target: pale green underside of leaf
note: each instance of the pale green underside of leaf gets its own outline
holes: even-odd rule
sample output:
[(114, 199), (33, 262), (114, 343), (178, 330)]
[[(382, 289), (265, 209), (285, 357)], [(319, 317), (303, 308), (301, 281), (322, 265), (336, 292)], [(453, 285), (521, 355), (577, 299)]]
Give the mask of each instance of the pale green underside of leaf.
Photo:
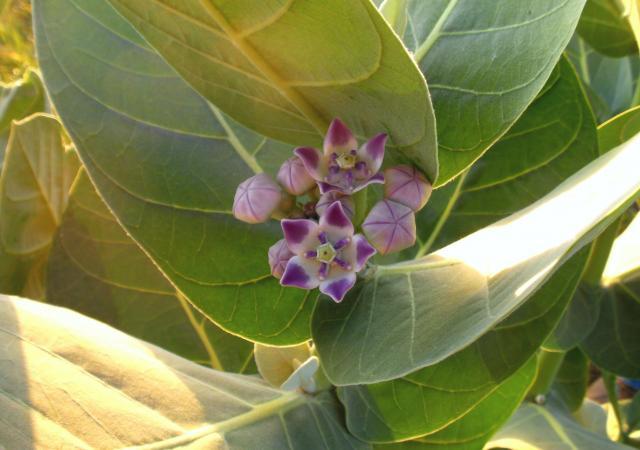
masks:
[(605, 437), (587, 430), (570, 417), (562, 413), (558, 413), (533, 404), (526, 404), (517, 410), (509, 421), (494, 437), (485, 448), (489, 449), (508, 448), (512, 450), (621, 450), (629, 447), (610, 441)]
[(318, 145), (331, 119), (340, 117), (362, 138), (382, 132), (388, 132), (390, 153), (395, 149), (422, 169), (432, 181), (437, 177), (437, 154), (434, 115), (425, 81), (403, 46), (369, 0), (272, 0), (267, 2), (204, 0), (170, 1), (110, 0), (111, 4), (132, 23), (160, 54), (202, 95), (239, 122), (267, 136), (296, 145)]
[(481, 448), (511, 415), (520, 404), (533, 380), (536, 372), (536, 358), (531, 358), (527, 364), (506, 380), (493, 392), (468, 412), (467, 417), (463, 422), (457, 422), (440, 431), (418, 439), (395, 444), (379, 445), (373, 446), (377, 450), (474, 450)]
[(233, 218), (231, 210), (235, 188), (242, 180), (263, 169), (273, 174), (279, 163), (290, 154), (292, 148), (268, 140), (239, 126), (213, 108), (186, 85), (179, 77), (107, 3), (97, 0), (63, 0), (55, 3), (38, 0), (33, 3), (39, 58), (47, 88), (94, 184), (118, 220), (176, 287), (201, 311), (226, 330), (260, 342), (283, 345), (301, 342), (309, 338), (309, 319), (313, 305), (312, 295), (300, 290), (282, 288), (270, 274), (266, 251), (282, 234), (276, 221), (257, 226), (246, 225)]
[(367, 281), (339, 306), (330, 308), (322, 299), (314, 316), (313, 335), (328, 376), (335, 384), (342, 385), (377, 382), (392, 379), (443, 360), (472, 342), (520, 305), (534, 292), (573, 254), (592, 240), (634, 201), (640, 191), (640, 181), (634, 170), (640, 163), (640, 135), (628, 142), (594, 161), (564, 182), (552, 192), (526, 209), (421, 259), (377, 268)]
[(135, 446), (142, 449), (196, 448), (242, 450), (257, 448), (266, 450), (299, 449), (365, 449), (369, 447), (348, 435), (342, 425), (337, 402), (328, 392), (312, 397), (273, 389), (257, 378), (214, 371), (200, 366), (71, 311), (13, 297), (0, 297), (0, 443), (11, 449), (34, 448), (122, 448)]
[[(450, 433), (457, 429), (469, 426), (475, 422), (473, 411), (496, 391), (502, 383), (526, 363), (553, 329), (570, 299), (581, 276), (586, 260), (587, 252), (583, 250), (569, 261), (528, 301), (507, 318), (466, 348), (441, 362), (392, 381), (362, 386), (349, 386), (338, 389), (339, 395), (346, 408), (348, 429), (357, 436), (365, 440), (381, 442), (412, 438), (428, 434)], [(496, 407), (494, 413), (496, 422), (505, 411)], [(491, 420), (488, 411), (484, 418)]]
[(437, 121), (439, 148), (440, 174), (438, 186), (448, 182), (479, 158), (518, 118), (542, 88), (573, 33), (584, 4), (585, 0), (498, 0), (408, 0), (408, 25), (404, 37), (405, 44), (411, 51), (428, 81)]
[(43, 289), (43, 271), (49, 249), (67, 203), (68, 191), (78, 169), (78, 163), (74, 151), (65, 149), (62, 140), (60, 123), (53, 117), (39, 114), (13, 124), (7, 148), (6, 157), (0, 177), (0, 292), (29, 295), (34, 298), (41, 297)]
[(638, 47), (629, 19), (629, 11), (625, 11), (623, 0), (588, 0), (578, 26), (577, 30), (581, 37), (599, 52), (612, 57), (621, 57), (639, 52)]
[(255, 372), (252, 356), (253, 344), (222, 331), (180, 296), (152, 262), (123, 230), (95, 191), (84, 172), (74, 184), (61, 225), (57, 232), (48, 260), (46, 300), (50, 303), (67, 307), (113, 326), (120, 330), (197, 362), (228, 372)]

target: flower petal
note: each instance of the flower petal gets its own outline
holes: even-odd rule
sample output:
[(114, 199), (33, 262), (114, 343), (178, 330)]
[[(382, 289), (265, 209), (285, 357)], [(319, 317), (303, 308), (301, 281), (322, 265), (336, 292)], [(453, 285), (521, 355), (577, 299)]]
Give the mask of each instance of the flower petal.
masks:
[(254, 176), (246, 180), (239, 185), (236, 191), (232, 211), (234, 216), (238, 219), (252, 224), (266, 222), (278, 206), (282, 198), (282, 193), (280, 187), (267, 175), (263, 173)]
[(354, 188), (351, 193), (357, 192), (365, 188), (371, 184), (384, 184), (385, 180), (384, 173), (378, 172), (369, 178), (365, 180), (360, 181), (355, 184)]
[(308, 172), (302, 160), (298, 156), (294, 156), (285, 161), (280, 168), (276, 178), (279, 183), (292, 195), (302, 195), (315, 186), (315, 181)]
[(372, 209), (362, 225), (363, 230), (370, 243), (382, 254), (386, 254), (399, 251), (412, 246), (415, 242), (416, 236), (416, 230), (415, 215), (412, 209), (402, 204), (389, 200), (384, 200), (377, 203)]
[(319, 150), (311, 147), (299, 147), (294, 150), (294, 154), (299, 157), (310, 176), (317, 181), (323, 180), (327, 170), (327, 162)]
[(407, 165), (401, 165), (387, 169), (384, 174), (386, 180), (385, 187), (385, 198), (401, 203), (409, 207), (415, 211), (422, 209), (427, 202), (432, 192), (432, 186), (422, 173), (415, 168)]
[(353, 236), (354, 228), (340, 201), (336, 201), (330, 205), (320, 217), (319, 227), (321, 231), (325, 232), (332, 243), (334, 243), (343, 238)]
[(268, 255), (268, 259), (272, 275), (277, 278), (281, 278), (286, 266), (288, 262), (294, 255), (289, 249), (285, 240), (281, 239), (269, 248)]
[(319, 286), (320, 282), (318, 275), (320, 264), (318, 261), (298, 256), (294, 256), (289, 261), (280, 280), (280, 284), (283, 286), (291, 286), (306, 289), (313, 289)]
[(324, 213), (329, 206), (336, 201), (339, 201), (342, 205), (343, 209), (349, 218), (352, 218), (354, 214), (355, 208), (354, 202), (350, 196), (346, 196), (336, 191), (331, 191), (322, 195), (318, 201), (315, 208), (317, 214), (320, 216)]
[(351, 150), (357, 148), (357, 141), (350, 130), (341, 120), (336, 118), (331, 123), (324, 140), (323, 150), (325, 155), (329, 155), (334, 152), (338, 153)]
[(354, 270), (355, 272), (359, 272), (365, 265), (369, 258), (376, 254), (376, 250), (368, 241), (364, 236), (360, 234), (356, 234), (353, 238), (352, 245), (355, 249), (355, 260), (353, 264)]
[(355, 285), (356, 277), (355, 273), (351, 272), (341, 272), (341, 276), (334, 278), (330, 278), (321, 282), (320, 285), (320, 291), (329, 296), (337, 303), (341, 302), (348, 291)]
[(386, 142), (388, 137), (386, 133), (382, 133), (375, 136), (363, 145), (358, 151), (358, 155), (359, 159), (367, 164), (367, 169), (373, 173), (378, 172), (384, 159)]
[(284, 237), (291, 252), (298, 255), (304, 254), (306, 251), (315, 250), (320, 243), (318, 239), (318, 235), (320, 231), (317, 223), (312, 220), (304, 219), (283, 219), (281, 222), (281, 226), (283, 230)]

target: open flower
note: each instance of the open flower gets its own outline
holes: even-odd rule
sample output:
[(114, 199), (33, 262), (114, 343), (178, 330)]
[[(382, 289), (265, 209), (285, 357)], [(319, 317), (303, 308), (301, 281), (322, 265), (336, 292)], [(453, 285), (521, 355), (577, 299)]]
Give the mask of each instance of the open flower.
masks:
[(314, 221), (306, 219), (284, 219), (281, 223), (288, 249), (295, 255), (288, 261), (280, 282), (284, 286), (293, 286), (305, 289), (312, 289), (319, 287), (321, 292), (329, 296), (336, 302), (340, 302), (356, 282), (356, 275), (365, 265), (368, 260), (376, 251), (368, 242), (365, 237), (359, 234), (354, 235), (354, 228), (340, 202), (336, 201), (328, 207), (320, 217), (319, 224)]
[(276, 210), (280, 204), (283, 198), (281, 188), (268, 175), (261, 173), (246, 180), (239, 185), (236, 191), (232, 210), (235, 217), (240, 220), (249, 223), (254, 224), (266, 222)]
[(348, 217), (353, 218), (355, 211), (355, 205), (353, 201), (352, 197), (344, 195), (336, 191), (332, 191), (326, 193), (322, 195), (315, 206), (316, 213), (320, 216), (325, 212), (328, 207), (336, 201), (339, 201)]
[(401, 165), (384, 170), (385, 184), (384, 189), (386, 198), (405, 205), (417, 212), (425, 206), (432, 192), (432, 186), (424, 176), (416, 168), (405, 165)]
[(379, 170), (383, 161), (387, 136), (385, 133), (379, 134), (358, 148), (357, 141), (345, 124), (338, 119), (334, 118), (324, 139), (323, 152), (311, 147), (298, 147), (294, 152), (302, 161), (308, 172), (318, 183), (322, 194), (331, 191), (338, 191), (344, 194), (350, 195), (364, 188), (371, 183), (384, 183), (384, 176)]

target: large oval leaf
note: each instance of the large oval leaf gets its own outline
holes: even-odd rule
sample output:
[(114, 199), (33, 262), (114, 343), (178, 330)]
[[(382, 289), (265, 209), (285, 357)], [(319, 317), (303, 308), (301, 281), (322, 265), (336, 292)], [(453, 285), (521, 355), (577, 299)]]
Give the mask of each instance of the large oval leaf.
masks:
[(204, 2), (196, 0), (181, 1), (109, 0), (190, 84), (222, 110), (243, 124), (267, 136), (293, 144), (310, 145), (317, 144), (332, 118), (341, 117), (361, 138), (384, 131), (389, 133), (390, 144), (423, 169), (431, 181), (437, 178), (437, 157), (433, 111), (424, 79), (400, 42), (369, 0), (276, 0), (268, 2), (209, 0)]
[(306, 292), (281, 287), (271, 275), (267, 260), (267, 250), (282, 234), (277, 222), (255, 226), (239, 223), (231, 214), (234, 190), (242, 180), (263, 169), (271, 171), (292, 151), (289, 147), (267, 140), (239, 126), (210, 106), (184, 83), (177, 75), (108, 4), (99, 0), (63, 0), (55, 3), (38, 0), (33, 3), (39, 56), (46, 85), (58, 111), (96, 187), (127, 232), (139, 243), (169, 279), (195, 306), (225, 329), (253, 340), (280, 345), (299, 343), (309, 338), (309, 318), (313, 304)]
[(437, 120), (439, 145), (440, 175), (437, 185), (442, 185), (460, 173), (482, 155), (518, 118), (543, 87), (573, 33), (584, 4), (585, 0), (522, 0), (515, 2), (511, 0), (408, 0), (409, 23), (403, 39), (428, 80)]
[(378, 382), (395, 378), (441, 361), (471, 343), (520, 305), (547, 280), (564, 261), (599, 234), (633, 201), (640, 191), (640, 180), (635, 174), (635, 169), (640, 163), (640, 135), (599, 158), (568, 179), (552, 192), (526, 209), (423, 258), (376, 268), (341, 305), (331, 305), (324, 300), (320, 301), (313, 318), (313, 336), (328, 376), (335, 384), (343, 385)]
[(67, 204), (68, 192), (77, 172), (78, 162), (74, 150), (65, 148), (62, 139), (62, 128), (58, 121), (50, 116), (39, 114), (13, 124), (7, 148), (6, 158), (0, 176), (0, 292), (27, 295), (33, 298), (41, 298), (44, 290), (44, 270), (51, 245)]
[(105, 325), (68, 310), (14, 297), (0, 296), (0, 442), (10, 449), (39, 448), (100, 448), (109, 449), (130, 447), (153, 448), (223, 448), (231, 450), (262, 449), (266, 450), (299, 449), (365, 449), (369, 446), (351, 437), (342, 425), (338, 403), (329, 392), (313, 396), (273, 389), (257, 378), (225, 373), (207, 369), (154, 346), (123, 334)]
[(67, 307), (111, 325), (129, 334), (152, 343), (184, 357), (219, 370), (237, 372), (256, 371), (252, 358), (253, 344), (222, 331), (198, 311), (165, 279), (152, 262), (120, 226), (98, 195), (85, 173), (81, 173), (73, 186), (68, 205), (57, 233), (47, 263), (46, 302)]
[(338, 393), (346, 409), (348, 429), (363, 440), (378, 442), (388, 442), (413, 438), (425, 435), (432, 441), (431, 436), (462, 427), (474, 422), (474, 410), (484, 400), (495, 393), (501, 384), (523, 366), (536, 351), (553, 328), (571, 298), (585, 265), (587, 253), (583, 250), (569, 261), (538, 291), (520, 308), (468, 347), (439, 363), (391, 381), (361, 386), (350, 386), (339, 388)]

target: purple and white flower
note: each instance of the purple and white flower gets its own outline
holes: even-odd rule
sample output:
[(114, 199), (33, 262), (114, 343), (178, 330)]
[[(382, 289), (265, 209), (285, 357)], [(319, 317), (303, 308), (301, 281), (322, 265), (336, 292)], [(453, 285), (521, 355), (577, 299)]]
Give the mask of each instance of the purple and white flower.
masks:
[(297, 147), (294, 152), (302, 161), (308, 172), (318, 183), (321, 193), (336, 191), (350, 195), (364, 188), (372, 183), (384, 183), (384, 176), (379, 170), (383, 162), (387, 137), (386, 133), (378, 134), (359, 148), (355, 138), (347, 126), (338, 119), (334, 118), (324, 139), (323, 152), (311, 147)]
[(337, 191), (331, 191), (322, 195), (315, 206), (315, 210), (318, 216), (322, 215), (330, 205), (337, 201), (341, 203), (344, 210), (348, 217), (351, 218), (354, 216), (355, 210), (355, 205), (352, 197), (342, 194)]
[(309, 174), (300, 158), (296, 156), (293, 156), (285, 161), (280, 168), (276, 178), (282, 187), (283, 186), (286, 191), (293, 195), (299, 196), (304, 194), (315, 186), (316, 182)]
[(278, 184), (267, 175), (262, 172), (246, 180), (239, 185), (236, 191), (234, 201), (232, 212), (235, 217), (240, 220), (249, 223), (254, 224), (266, 222), (276, 210), (283, 199), (282, 191)]
[(400, 165), (385, 170), (385, 184), (384, 189), (386, 198), (405, 205), (417, 212), (425, 206), (432, 192), (432, 186), (428, 181), (423, 174), (413, 167), (405, 165)]
[(383, 255), (399, 251), (414, 245), (416, 238), (416, 230), (415, 215), (413, 210), (407, 206), (390, 200), (382, 200), (375, 205), (370, 212), (362, 225), (363, 232), (376, 249)]
[(306, 219), (283, 219), (281, 223), (288, 248), (294, 255), (288, 262), (280, 281), (282, 286), (292, 286), (304, 289), (312, 289), (319, 287), (321, 292), (329, 296), (336, 302), (340, 302), (356, 282), (356, 273), (363, 269), (368, 259), (377, 252), (362, 234), (354, 234), (354, 227), (339, 201), (335, 201), (320, 217), (319, 223)]

